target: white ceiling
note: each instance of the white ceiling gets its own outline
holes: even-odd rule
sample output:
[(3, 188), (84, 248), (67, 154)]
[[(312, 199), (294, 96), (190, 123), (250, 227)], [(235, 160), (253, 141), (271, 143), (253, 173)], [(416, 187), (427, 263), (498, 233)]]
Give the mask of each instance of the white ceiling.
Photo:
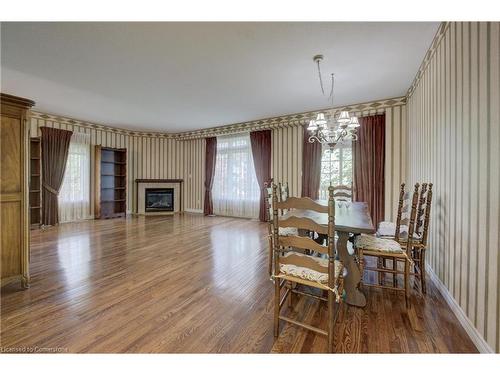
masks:
[(54, 23), (1, 23), (1, 91), (35, 100), (37, 110), (123, 128), (172, 132), (186, 131), (324, 108), (328, 106), (327, 98), (322, 97), (312, 56), (319, 53), (325, 56), (323, 71), (325, 79), (333, 71), (336, 75), (335, 106), (400, 96), (405, 95), (440, 23), (149, 23)]

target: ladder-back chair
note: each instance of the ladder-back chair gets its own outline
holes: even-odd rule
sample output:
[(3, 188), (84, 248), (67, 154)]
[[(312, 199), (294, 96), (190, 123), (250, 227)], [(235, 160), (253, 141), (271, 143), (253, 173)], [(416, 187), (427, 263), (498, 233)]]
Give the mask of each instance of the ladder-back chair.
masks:
[[(410, 266), (413, 262), (412, 256), (413, 240), (419, 192), (419, 184), (417, 183), (412, 194), (411, 209), (409, 217), (407, 242), (404, 245), (396, 240), (383, 238), (375, 236), (363, 234), (356, 239), (355, 244), (358, 251), (362, 274), (363, 276), (364, 270), (374, 271), (380, 274), (393, 273), (393, 285), (388, 287), (385, 283), (373, 284), (364, 283), (365, 285), (403, 291), (405, 292), (406, 305), (409, 306), (409, 290)], [(392, 260), (393, 265), (393, 269), (381, 268), (379, 261), (376, 268), (365, 266), (365, 256), (376, 257), (378, 262), (379, 258)], [(403, 274), (404, 278), (404, 288), (398, 287), (396, 275)], [(404, 265), (404, 271), (398, 270), (397, 263), (401, 261)], [(396, 232), (396, 238), (398, 238), (398, 232)]]
[[(405, 237), (408, 231), (408, 219), (410, 204), (410, 193), (405, 191), (405, 183), (401, 183), (400, 187), (397, 212), (396, 218), (396, 222), (385, 222), (387, 221), (380, 222), (377, 232), (377, 236), (383, 238), (396, 240), (396, 238)], [(380, 257), (377, 260), (377, 266), (387, 268), (386, 258)], [(382, 282), (385, 277), (385, 273), (382, 272), (378, 273), (379, 284), (382, 284)], [(393, 272), (393, 284), (395, 284), (397, 275)], [(392, 265), (394, 271), (397, 266), (395, 261)], [(399, 236), (395, 236), (397, 232)]]
[[(333, 330), (336, 318), (334, 307), (340, 303), (343, 289), (343, 267), (341, 262), (335, 260), (336, 253), (334, 236), (335, 228), (335, 204), (333, 196), (333, 188), (329, 187), (329, 195), (328, 206), (321, 205), (308, 198), (289, 197), (285, 202), (278, 202), (277, 185), (273, 185), (274, 272), (273, 276), (275, 285), (274, 332), (276, 338), (279, 334), (279, 324), (280, 320), (290, 323), (326, 336), (328, 340), (328, 349), (331, 353), (334, 347)], [(289, 304), (291, 304), (291, 297), (292, 293), (314, 297), (327, 302), (328, 312), (327, 331), (279, 314), (289, 294), (290, 295)], [(279, 229), (292, 228), (312, 231), (329, 236), (327, 245), (318, 244), (309, 237), (289, 236), (283, 236), (279, 234)], [(328, 298), (297, 290), (300, 284), (328, 291)], [(328, 257), (326, 259), (297, 252), (293, 249), (306, 249), (314, 251)], [(313, 218), (318, 214), (328, 215), (328, 224), (320, 224)], [(278, 214), (278, 210), (291, 210), (283, 219)], [(284, 284), (288, 285), (283, 296), (281, 296), (281, 291)], [(292, 288), (291, 284), (297, 284), (297, 288)]]
[[(412, 257), (415, 263), (413, 275), (419, 280), (422, 293), (426, 293), (425, 264), (425, 254), (426, 250), (432, 198), (432, 183), (422, 183), (419, 194), (413, 241)], [(400, 224), (387, 222), (381, 222), (377, 233), (378, 237), (396, 239), (395, 233), (399, 233), (397, 241), (404, 245), (406, 244), (408, 235), (408, 226)], [(398, 208), (398, 218), (403, 215), (403, 201), (401, 193)], [(403, 183), (401, 189), (406, 198), (408, 193), (404, 193)], [(386, 263), (384, 258), (382, 266), (386, 267)], [(409, 207), (405, 202), (404, 206)]]

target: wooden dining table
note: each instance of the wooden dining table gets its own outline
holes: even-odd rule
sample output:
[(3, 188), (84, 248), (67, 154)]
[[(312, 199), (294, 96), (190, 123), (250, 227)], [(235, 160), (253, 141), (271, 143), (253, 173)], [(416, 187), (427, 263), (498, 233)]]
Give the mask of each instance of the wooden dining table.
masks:
[[(354, 258), (354, 254), (350, 254), (348, 250), (348, 241), (351, 234), (359, 234), (364, 233), (368, 234), (375, 233), (375, 229), (370, 216), (367, 203), (363, 202), (341, 202), (337, 201), (335, 209), (335, 230), (338, 236), (337, 245), (337, 249), (340, 260), (348, 272), (344, 277), (344, 289), (346, 293), (345, 302), (351, 305), (362, 307), (366, 306), (366, 297), (359, 289), (359, 285), (362, 276), (359, 267)], [(328, 225), (328, 214), (309, 210), (295, 209), (289, 211), (279, 219), (285, 219), (293, 216), (302, 218), (305, 217), (309, 218), (321, 225)], [(321, 205), (328, 206), (328, 200), (316, 200)]]

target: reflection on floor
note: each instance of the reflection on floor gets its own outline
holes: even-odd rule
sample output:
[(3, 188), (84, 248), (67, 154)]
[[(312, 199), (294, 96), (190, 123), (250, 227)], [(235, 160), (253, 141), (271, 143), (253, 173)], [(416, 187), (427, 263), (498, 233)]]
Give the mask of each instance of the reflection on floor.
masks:
[[(185, 214), (172, 217), (136, 217), (65, 224), (42, 231), (32, 231), (31, 268), (32, 281), (30, 290), (22, 291), (15, 284), (2, 289), (0, 346), (11, 348), (37, 346), (45, 351), (100, 352), (325, 352), (326, 338), (283, 323), (280, 337), (275, 342), (272, 329), (273, 289), (267, 274), (267, 241), (265, 224), (249, 220)], [(423, 297), (414, 291), (410, 310), (406, 310), (402, 294), (365, 288), (368, 304), (364, 309), (344, 306), (336, 330), (336, 352), (476, 352), (474, 346), (434, 286), (429, 282), (427, 295)], [(315, 325), (325, 325), (326, 306), (305, 297), (297, 297), (291, 311), (284, 312)]]

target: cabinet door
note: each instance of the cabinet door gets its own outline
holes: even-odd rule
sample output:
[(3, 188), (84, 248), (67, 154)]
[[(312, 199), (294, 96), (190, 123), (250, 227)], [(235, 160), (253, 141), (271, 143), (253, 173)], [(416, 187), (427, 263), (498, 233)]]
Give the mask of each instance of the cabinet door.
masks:
[(22, 169), (21, 140), (21, 126), (20, 119), (5, 116), (1, 116), (1, 151), (0, 156), (1, 160), (0, 167), (1, 178), (0, 187), (1, 194), (16, 193), (21, 192), (22, 177), (21, 173)]
[(23, 228), (22, 213), (22, 188), (23, 178), (22, 174), (23, 170), (22, 145), (22, 127), (20, 118), (14, 118), (2, 115), (1, 120), (0, 136), (1, 140), (0, 165), (0, 190), (1, 200), (0, 204), (1, 236), (1, 278), (4, 279), (21, 274), (22, 228)]
[(21, 237), (22, 235), (21, 230), (22, 226), (21, 213), (22, 208), (20, 201), (3, 201), (0, 203), (1, 229), (0, 233), (1, 237), (1, 278), (5, 279), (17, 276), (22, 273), (21, 266), (21, 254), (22, 248)]

